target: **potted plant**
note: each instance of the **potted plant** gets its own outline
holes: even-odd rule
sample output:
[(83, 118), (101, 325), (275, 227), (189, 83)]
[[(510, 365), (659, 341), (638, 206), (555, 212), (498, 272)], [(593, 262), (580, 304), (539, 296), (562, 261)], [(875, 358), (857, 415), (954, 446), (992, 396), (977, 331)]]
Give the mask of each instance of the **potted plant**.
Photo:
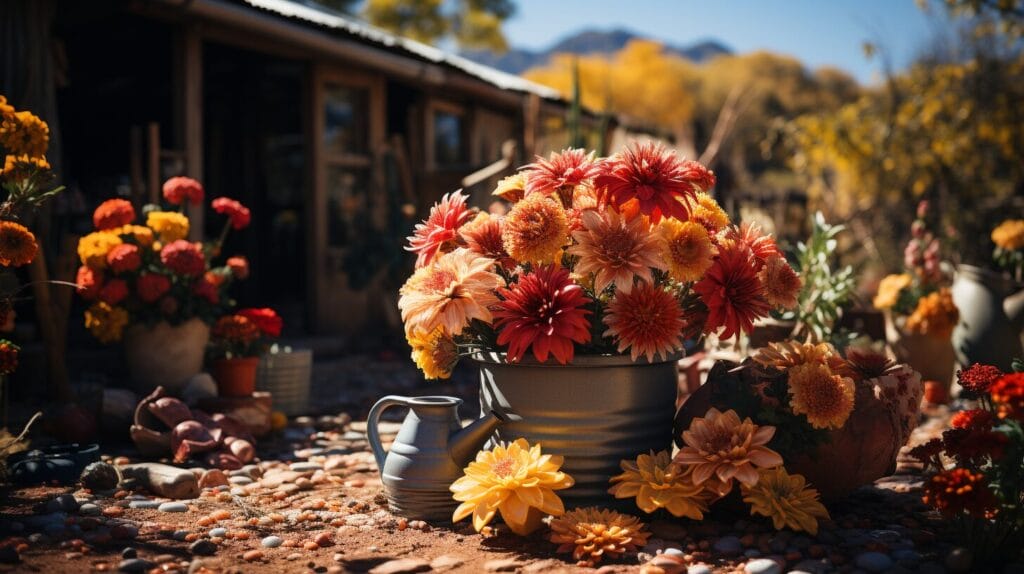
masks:
[(92, 304), (85, 313), (85, 325), (98, 340), (104, 343), (124, 342), (125, 355), (132, 379), (139, 393), (147, 393), (159, 385), (175, 392), (202, 369), (203, 353), (209, 338), (209, 326), (231, 305), (225, 294), (232, 281), (243, 276), (248, 264), (243, 257), (232, 257), (217, 266), (213, 262), (220, 257), (221, 247), (229, 231), (244, 229), (250, 222), (249, 210), (236, 201), (223, 197), (212, 201), (213, 210), (228, 217), (223, 230), (216, 242), (189, 242), (190, 223), (184, 212), (185, 204), (202, 205), (205, 193), (199, 182), (186, 177), (174, 177), (163, 185), (163, 198), (178, 211), (163, 210), (158, 205), (143, 208), (143, 224), (137, 224), (135, 210), (131, 203), (122, 199), (111, 199), (102, 203), (93, 214), (94, 231), (79, 240), (78, 252), (81, 262), (77, 277), (79, 295)]
[(418, 255), (415, 272), (400, 290), (399, 306), (414, 359), (428, 378), (446, 378), (460, 357), (470, 355), (479, 365), (483, 411), (511, 411), (523, 418), (496, 431), (498, 440), (526, 439), (567, 460), (565, 471), (577, 478), (565, 497), (574, 505), (606, 499), (607, 480), (618, 472), (618, 461), (639, 452), (669, 448), (683, 340), (713, 333), (725, 340), (752, 329), (754, 322), (774, 309), (794, 306), (801, 280), (781, 255), (773, 239), (752, 225), (735, 226), (707, 192), (715, 183), (714, 173), (698, 163), (681, 159), (658, 143), (633, 143), (613, 157), (599, 158), (578, 148), (539, 159), (500, 183), (494, 194), (512, 204), (507, 215), (478, 212), (466, 206), (466, 197), (457, 192), (445, 196), (411, 237), (409, 249)]
[(219, 318), (213, 327), (210, 348), (212, 374), (218, 386), (219, 395), (229, 397), (244, 397), (252, 395), (255, 389), (257, 370), (261, 356), (267, 352), (272, 340), (280, 336), (282, 328), (282, 320), (272, 308), (244, 309)]

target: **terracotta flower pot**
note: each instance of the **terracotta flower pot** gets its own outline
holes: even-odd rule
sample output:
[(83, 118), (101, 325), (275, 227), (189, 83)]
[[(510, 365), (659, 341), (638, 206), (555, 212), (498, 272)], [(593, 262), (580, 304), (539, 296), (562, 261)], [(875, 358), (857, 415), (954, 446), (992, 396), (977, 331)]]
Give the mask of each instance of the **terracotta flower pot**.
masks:
[(124, 351), (131, 378), (136, 391), (141, 395), (148, 394), (161, 385), (172, 394), (177, 394), (193, 376), (202, 371), (204, 352), (210, 336), (210, 326), (196, 317), (179, 325), (173, 326), (163, 321), (152, 326), (133, 325), (126, 330), (124, 338)]
[(218, 359), (212, 362), (212, 374), (217, 383), (220, 397), (244, 397), (251, 396), (255, 390), (257, 369), (259, 364), (259, 357), (246, 357), (242, 358)]
[(921, 373), (923, 380), (937, 382), (948, 391), (951, 385), (955, 371), (956, 358), (950, 337), (942, 337), (931, 334), (910, 333), (903, 328), (904, 318), (894, 318), (891, 313), (885, 312), (887, 341), (899, 362), (908, 364)]

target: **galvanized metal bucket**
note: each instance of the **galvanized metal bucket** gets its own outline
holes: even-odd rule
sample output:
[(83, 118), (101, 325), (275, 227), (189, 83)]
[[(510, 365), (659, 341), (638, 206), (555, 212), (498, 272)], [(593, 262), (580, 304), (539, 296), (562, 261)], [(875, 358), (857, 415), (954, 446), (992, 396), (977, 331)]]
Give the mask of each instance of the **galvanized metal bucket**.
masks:
[(571, 364), (542, 363), (526, 358), (515, 364), (507, 363), (504, 353), (476, 353), (471, 357), (480, 364), (481, 412), (511, 412), (523, 418), (498, 428), (494, 438), (503, 442), (524, 438), (532, 444), (541, 444), (544, 452), (565, 456), (563, 470), (575, 478), (575, 486), (558, 493), (568, 507), (592, 505), (618, 506), (607, 492), (610, 478), (621, 472), (619, 463), (623, 459), (632, 459), (641, 453), (671, 449), (678, 380), (678, 362), (682, 354), (657, 362), (633, 361), (627, 356), (576, 356)]

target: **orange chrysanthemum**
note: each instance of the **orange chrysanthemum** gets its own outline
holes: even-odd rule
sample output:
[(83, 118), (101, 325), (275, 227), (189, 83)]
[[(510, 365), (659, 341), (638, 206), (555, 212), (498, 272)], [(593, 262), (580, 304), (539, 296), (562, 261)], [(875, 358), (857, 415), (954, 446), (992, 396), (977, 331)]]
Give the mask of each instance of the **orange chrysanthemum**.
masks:
[(516, 204), (504, 220), (503, 241), (506, 250), (517, 262), (540, 264), (555, 262), (568, 238), (569, 224), (565, 210), (558, 202), (542, 194), (531, 194)]
[(431, 263), (440, 252), (448, 251), (455, 246), (458, 229), (467, 222), (472, 214), (465, 205), (468, 197), (457, 191), (443, 196), (440, 201), (431, 208), (428, 218), (423, 222), (416, 225), (413, 235), (407, 238), (409, 246), (405, 249), (417, 253), (416, 269), (421, 268)]
[(784, 459), (780, 455), (766, 446), (775, 434), (775, 426), (757, 426), (749, 417), (741, 421), (734, 409), (723, 413), (712, 407), (703, 418), (694, 418), (688, 430), (682, 432), (684, 445), (674, 460), (681, 464), (692, 467), (694, 484), (701, 484), (716, 478), (726, 491), (730, 489), (734, 478), (744, 484), (753, 485), (759, 478), (757, 468), (772, 468), (782, 464)]
[(7, 155), (0, 171), (0, 178), (12, 181), (21, 181), (39, 173), (48, 171), (52, 168), (45, 157), (36, 157), (24, 155)]
[(725, 228), (731, 223), (728, 215), (710, 195), (704, 192), (698, 192), (696, 195), (696, 205), (691, 208), (690, 221), (701, 224), (708, 232), (712, 237)]
[(912, 333), (927, 334), (944, 339), (949, 337), (959, 318), (958, 310), (953, 301), (950, 288), (943, 288), (921, 298), (912, 314), (906, 319), (906, 330)]
[(459, 229), (459, 234), (468, 249), (482, 256), (493, 259), (503, 267), (510, 268), (515, 267), (515, 262), (509, 255), (504, 246), (502, 235), (503, 224), (502, 217), (493, 215), (482, 211), (471, 221)]
[(579, 566), (593, 567), (607, 557), (613, 559), (618, 558), (627, 552), (633, 552), (644, 546), (651, 534), (636, 517), (594, 507), (587, 507), (572, 510), (552, 520), (550, 524), (551, 532), (548, 540), (559, 545), (557, 553), (571, 553)]
[(94, 227), (98, 230), (110, 230), (131, 224), (135, 218), (135, 212), (133, 206), (129, 201), (122, 199), (110, 199), (100, 204), (93, 213), (93, 221)]
[(790, 406), (794, 413), (803, 414), (814, 428), (842, 428), (854, 407), (855, 384), (852, 379), (834, 373), (823, 363), (808, 363), (794, 367), (788, 371), (788, 388), (790, 396)]
[(18, 267), (32, 263), (38, 251), (38, 247), (35, 236), (24, 226), (18, 223), (4, 220), (0, 222), (0, 265), (8, 267)]
[(994, 421), (993, 416), (989, 411), (978, 409), (972, 409), (958, 412), (951, 417), (950, 422), (950, 427), (955, 429), (976, 430), (991, 430)]
[(681, 220), (688, 219), (691, 204), (696, 201), (697, 191), (705, 191), (715, 184), (714, 173), (695, 161), (684, 161), (677, 157), (674, 151), (666, 149), (662, 144), (648, 141), (639, 143), (635, 142), (602, 164), (601, 173), (594, 178), (595, 187), (601, 190), (602, 198), (612, 205), (618, 208), (635, 200), (640, 213), (649, 215), (656, 224), (662, 217), (671, 217)]
[(741, 332), (749, 333), (753, 328), (754, 320), (768, 315), (770, 307), (763, 297), (763, 287), (757, 273), (760, 265), (749, 247), (736, 242), (726, 242), (719, 248), (719, 254), (703, 279), (695, 284), (693, 288), (708, 309), (708, 318), (705, 323), (704, 332), (709, 333), (724, 327), (720, 337), (725, 340)]
[(764, 288), (764, 298), (772, 306), (787, 309), (795, 308), (798, 303), (798, 296), (802, 287), (801, 279), (793, 268), (780, 256), (772, 256), (767, 259), (764, 266), (757, 276)]
[(656, 354), (666, 360), (674, 352), (682, 348), (684, 320), (682, 310), (674, 296), (662, 288), (643, 282), (630, 292), (618, 291), (609, 304), (603, 321), (608, 327), (603, 335), (614, 339), (618, 345), (617, 350), (621, 353), (628, 349), (633, 360), (642, 355), (651, 363)]
[(411, 357), (424, 374), (426, 379), (448, 379), (459, 358), (458, 349), (452, 337), (445, 332), (443, 327), (439, 326), (429, 333), (416, 332), (407, 334), (407, 340), (412, 350)]
[(702, 520), (708, 509), (709, 500), (704, 487), (693, 484), (692, 475), (689, 469), (673, 462), (669, 452), (665, 450), (655, 454), (652, 450), (651, 454), (641, 454), (635, 460), (623, 460), (619, 462), (623, 473), (611, 478), (610, 482), (614, 485), (607, 491), (618, 499), (634, 498), (638, 508), (648, 514), (663, 508), (676, 517), (686, 517), (696, 520)]
[(658, 225), (658, 230), (663, 240), (663, 252), (670, 276), (678, 282), (691, 282), (699, 280), (713, 263), (715, 251), (707, 229), (702, 225), (692, 221), (682, 222), (672, 219), (665, 219)]
[(180, 205), (187, 201), (193, 205), (200, 205), (203, 201), (205, 192), (201, 183), (192, 178), (180, 176), (170, 178), (163, 184), (162, 191), (164, 199), (173, 205)]
[(139, 247), (133, 244), (123, 243), (113, 247), (107, 254), (107, 258), (108, 268), (114, 273), (122, 273), (136, 271), (141, 265), (142, 260)]
[(771, 235), (765, 234), (756, 223), (744, 222), (739, 227), (733, 226), (726, 231), (726, 239), (748, 247), (761, 265), (774, 257), (781, 257), (781, 253), (778, 248), (774, 239)]
[(741, 487), (744, 502), (750, 503), (752, 515), (758, 514), (771, 518), (775, 530), (781, 530), (787, 527), (796, 531), (804, 531), (816, 536), (818, 529), (818, 520), (830, 518), (827, 509), (820, 503), (818, 491), (806, 484), (805, 477), (797, 474), (791, 475), (782, 467), (759, 470), (759, 478), (755, 485)]
[(504, 284), (502, 278), (491, 271), (494, 261), (476, 254), (463, 247), (438, 258), (429, 265), (416, 270), (400, 291), (401, 296), (398, 303), (407, 333), (419, 331), (428, 333), (442, 325), (450, 335), (458, 335), (474, 318), (490, 324), (492, 317), (490, 309), (498, 300), (494, 290)]
[(77, 270), (76, 280), (77, 290), (80, 296), (86, 300), (92, 300), (96, 298), (103, 283), (103, 278), (102, 273), (84, 265)]
[(767, 347), (757, 349), (752, 355), (753, 361), (764, 366), (782, 370), (788, 370), (796, 366), (813, 363), (826, 365), (832, 372), (851, 377), (858, 376), (856, 370), (849, 365), (832, 345), (828, 343), (801, 343), (793, 341), (771, 342)]
[(574, 271), (579, 275), (594, 274), (594, 293), (600, 293), (613, 284), (618, 292), (628, 293), (633, 289), (634, 277), (648, 284), (652, 281), (652, 268), (665, 269), (665, 263), (660, 259), (661, 249), (657, 235), (653, 234), (646, 218), (638, 217), (628, 221), (612, 210), (599, 211), (587, 210), (582, 213), (583, 230), (573, 232), (572, 236), (577, 243), (568, 249), (568, 254), (580, 257)]
[(594, 177), (599, 171), (599, 163), (594, 161), (593, 153), (589, 153), (583, 149), (565, 149), (558, 153), (552, 152), (547, 160), (538, 155), (535, 162), (526, 166), (524, 172), (526, 179), (525, 191), (527, 195), (538, 193), (549, 195), (556, 192), (563, 200), (563, 204), (566, 208), (572, 205), (571, 199), (574, 189), (579, 185)]

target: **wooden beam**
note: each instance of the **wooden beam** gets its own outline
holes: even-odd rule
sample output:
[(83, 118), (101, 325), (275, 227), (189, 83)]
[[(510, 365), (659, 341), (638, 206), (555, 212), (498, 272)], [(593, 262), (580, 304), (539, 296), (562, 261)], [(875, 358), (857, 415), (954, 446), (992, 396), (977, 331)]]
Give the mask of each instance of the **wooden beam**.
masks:
[(148, 203), (160, 204), (161, 188), (160, 161), (160, 125), (156, 122), (150, 122), (147, 126), (147, 157)]
[[(204, 173), (203, 158), (203, 85), (202, 38), (197, 24), (187, 24), (184, 29), (181, 45), (183, 68), (183, 106), (182, 115), (184, 140), (185, 170), (188, 176), (202, 181)], [(194, 206), (189, 204), (187, 212), (191, 222), (190, 237), (194, 240), (201, 240), (204, 227), (204, 205)]]

